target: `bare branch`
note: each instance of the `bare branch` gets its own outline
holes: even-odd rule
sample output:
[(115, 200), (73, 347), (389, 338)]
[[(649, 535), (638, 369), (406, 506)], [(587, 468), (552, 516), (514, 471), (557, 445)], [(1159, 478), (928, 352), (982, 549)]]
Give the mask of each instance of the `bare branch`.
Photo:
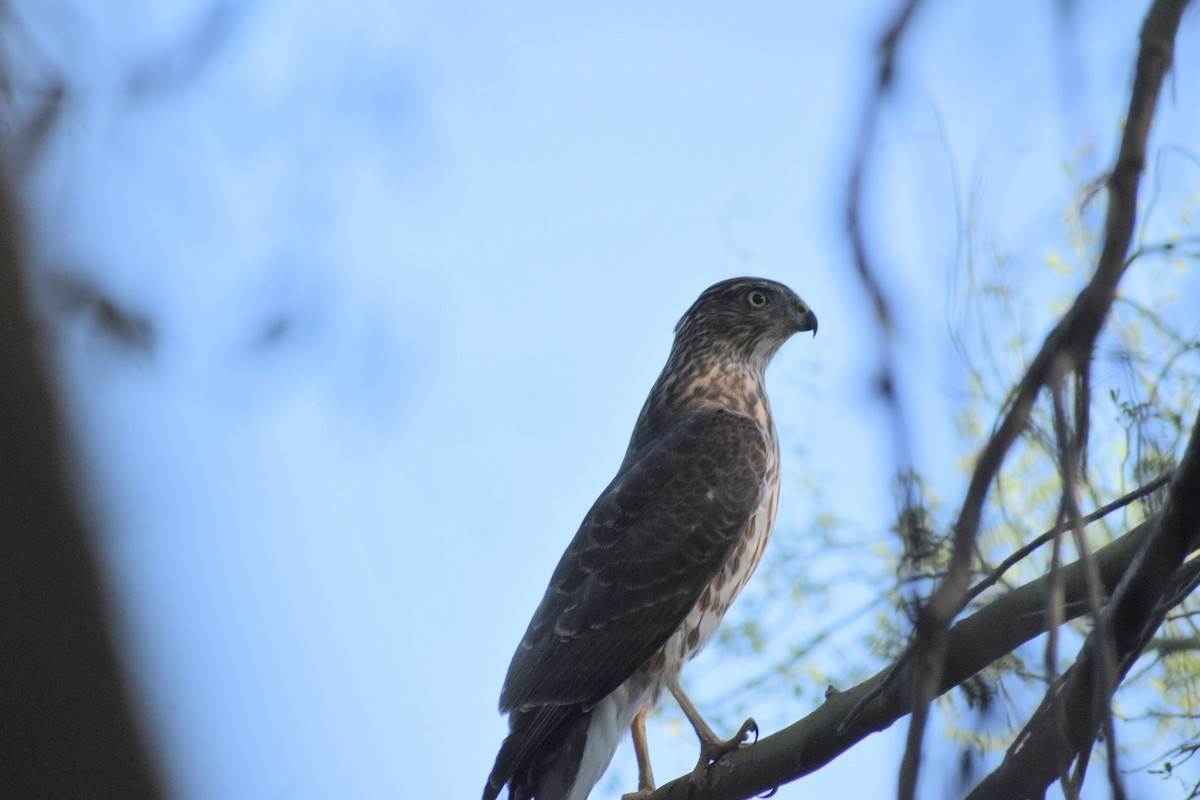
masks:
[[(1069, 529), (1069, 523), (1062, 523), (1040, 535), (1008, 556), (982, 580), (972, 587), (967, 596), (968, 603), (998, 582), (1003, 575), (1016, 564), (1038, 549)], [(1173, 474), (1168, 472), (1086, 515), (1082, 520), (1084, 525), (1094, 522), (1113, 512), (1149, 495), (1166, 485)]]
[[(863, 111), (849, 180), (846, 204), (846, 223), (857, 273), (872, 303), (879, 336), (880, 359), (878, 387), (890, 413), (897, 457), (902, 464), (910, 461), (904, 414), (897, 391), (895, 366), (890, 344), (893, 324), (889, 304), (868, 255), (861, 222), (862, 188), (869, 165), (871, 149), (876, 137), (880, 108), (893, 83), (896, 59), (899, 46), (918, 6), (920, 0), (902, 0), (894, 18), (881, 38), (877, 50), (878, 59), (875, 85)], [(901, 766), (899, 797), (903, 800), (910, 800), (915, 792), (916, 759), (910, 759), (906, 750), (905, 763)], [(912, 506), (911, 491), (904, 499), (902, 515)], [(919, 740), (914, 747), (919, 756)], [(910, 742), (909, 752), (915, 749)]]
[[(1010, 408), (980, 454), (953, 533), (953, 545), (948, 572), (918, 616), (914, 634), (914, 663), (921, 665), (914, 675), (916, 703), (910, 725), (909, 746), (901, 770), (901, 785), (906, 785), (905, 769), (915, 770), (927, 715), (926, 709), (941, 682), (948, 624), (966, 607), (971, 559), (986, 497), (1012, 445), (1027, 425), (1033, 404), (1050, 379), (1071, 369), (1081, 375), (1091, 357), (1097, 336), (1111, 308), (1135, 231), (1137, 194), (1146, 158), (1146, 144), (1164, 75), (1171, 64), (1175, 35), (1187, 0), (1156, 0), (1146, 19), (1129, 108), (1116, 165), (1108, 179), (1108, 206), (1104, 242), (1094, 275), (1069, 310), (1049, 334), (1014, 393)], [(1086, 432), (1086, 425), (1080, 423), (1080, 432)]]
[(1178, 653), (1200, 651), (1200, 636), (1192, 636), (1188, 637), (1155, 637), (1147, 646), (1147, 651), (1152, 651), (1161, 656), (1172, 655)]
[[(894, 332), (892, 313), (877, 271), (868, 252), (862, 224), (863, 186), (870, 166), (872, 149), (877, 133), (880, 110), (892, 86), (899, 46), (919, 4), (919, 0), (901, 0), (894, 18), (879, 40), (877, 47), (877, 69), (874, 85), (866, 100), (860, 121), (848, 182), (845, 209), (845, 223), (856, 272), (870, 300), (875, 319), (879, 357), (876, 379), (876, 389), (885, 404), (890, 417), (895, 461), (902, 468), (911, 463), (911, 447), (905, 422), (907, 417), (897, 386), (897, 372), (892, 344)], [(901, 499), (901, 517), (905, 516), (915, 503), (910, 483)]]
[[(658, 788), (647, 800), (746, 800), (816, 771), (871, 734), (887, 728), (912, 708), (911, 680), (905, 675), (889, 682), (890, 687), (876, 694), (876, 689), (894, 670), (913, 671), (904, 658), (849, 690), (829, 693), (824, 705), (792, 725), (722, 759), (707, 771), (708, 783), (689, 794), (689, 775)], [(948, 633), (945, 665), (938, 694), (947, 692), (1020, 645), (1045, 632), (1047, 624), (1046, 601), (1049, 578), (1044, 575), (996, 599), (993, 603), (954, 625)], [(1126, 568), (1147, 539), (1151, 526), (1146, 522), (1093, 554), (1105, 591), (1114, 590)], [(1068, 620), (1088, 611), (1085, 566), (1075, 561), (1060, 570), (1065, 599), (1064, 614)], [(873, 693), (875, 698), (865, 703), (852, 724), (843, 728), (842, 722), (863, 699)]]
[[(1058, 380), (1052, 387), (1055, 429), (1060, 451), (1060, 473), (1062, 477), (1062, 502), (1080, 558), (1085, 567), (1089, 611), (1096, 624), (1094, 631), (1100, 654), (1098, 665), (1101, 684), (1115, 691), (1115, 659), (1111, 640), (1102, 616), (1104, 597), (1098, 573), (1083, 527), (1082, 517), (1078, 505), (1079, 486), (1082, 479), (1083, 445), (1074, 435), (1080, 430), (1078, 421), (1074, 433), (1069, 429), (1064, 395), (1064, 381)], [(1118, 766), (1118, 755), (1111, 713), (1106, 713), (1103, 723), (1105, 730), (1105, 740), (1108, 751), (1107, 767), (1114, 800), (1124, 800), (1125, 794)], [(1090, 752), (1078, 754), (1074, 773), (1064, 783), (1069, 796), (1077, 796), (1082, 786)], [(1060, 718), (1059, 725), (1065, 725), (1067, 720)], [(1077, 394), (1076, 412), (1080, 404)]]
[[(1091, 747), (1109, 709), (1112, 693), (1159, 627), (1171, 606), (1166, 601), (1180, 601), (1179, 582), (1163, 578), (1178, 573), (1187, 555), (1200, 543), (1200, 437), (1194, 427), (1191, 441), (1172, 482), (1167, 503), (1116, 589), (1095, 631), (1087, 639), (1079, 657), (1059, 686), (1049, 692), (998, 768), (973, 790), (968, 800), (1040, 796), (1043, 790), (1070, 761)], [(1119, 665), (1115, 679), (1106, 680), (1102, 663), (1109, 645)], [(1194, 585), (1195, 571), (1185, 568), (1189, 586)], [(1065, 728), (1058, 720), (1068, 719)]]

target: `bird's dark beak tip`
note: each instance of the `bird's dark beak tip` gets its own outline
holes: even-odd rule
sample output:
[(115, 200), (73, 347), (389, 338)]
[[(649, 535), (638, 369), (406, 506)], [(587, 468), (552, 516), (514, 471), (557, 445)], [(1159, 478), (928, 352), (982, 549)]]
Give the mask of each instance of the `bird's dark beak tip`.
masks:
[(818, 329), (818, 322), (816, 314), (810, 309), (806, 309), (802, 306), (798, 309), (794, 310), (790, 317), (793, 332), (803, 332), (812, 331), (814, 339)]

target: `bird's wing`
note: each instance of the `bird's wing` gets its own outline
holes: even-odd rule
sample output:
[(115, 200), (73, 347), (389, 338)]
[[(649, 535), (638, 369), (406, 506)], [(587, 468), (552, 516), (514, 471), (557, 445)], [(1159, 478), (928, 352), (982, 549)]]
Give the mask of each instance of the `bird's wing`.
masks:
[(594, 703), (613, 691), (664, 644), (726, 561), (761, 499), (767, 464), (767, 440), (755, 420), (723, 409), (706, 409), (684, 417), (668, 428), (613, 480), (593, 506), (563, 556), (509, 668), (501, 698), (502, 712), (542, 704)]

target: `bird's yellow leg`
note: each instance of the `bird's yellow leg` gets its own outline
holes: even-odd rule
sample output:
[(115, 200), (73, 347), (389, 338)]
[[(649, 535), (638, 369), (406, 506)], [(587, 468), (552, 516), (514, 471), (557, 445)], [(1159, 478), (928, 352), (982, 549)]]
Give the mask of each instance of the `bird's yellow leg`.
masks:
[(709, 764), (716, 761), (726, 754), (736, 750), (745, 743), (751, 733), (758, 734), (757, 724), (753, 718), (748, 718), (734, 736), (728, 739), (721, 739), (707, 723), (685, 692), (684, 692), (677, 676), (668, 685), (671, 692), (694, 729), (700, 741), (701, 753), (697, 764), (692, 774), (692, 781), (701, 780)]
[(650, 707), (648, 703), (638, 711), (631, 724), (631, 732), (638, 769), (638, 790), (633, 793), (628, 793), (622, 796), (622, 800), (641, 800), (654, 792), (656, 787), (650, 762), (646, 735), (645, 722)]

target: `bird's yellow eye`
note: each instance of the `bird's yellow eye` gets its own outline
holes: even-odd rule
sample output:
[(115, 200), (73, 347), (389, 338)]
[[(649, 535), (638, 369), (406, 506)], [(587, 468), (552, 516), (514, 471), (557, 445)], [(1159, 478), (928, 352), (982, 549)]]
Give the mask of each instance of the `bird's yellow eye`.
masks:
[(750, 305), (755, 308), (760, 308), (764, 306), (768, 303), (768, 296), (763, 292), (757, 289), (749, 292), (747, 299)]

